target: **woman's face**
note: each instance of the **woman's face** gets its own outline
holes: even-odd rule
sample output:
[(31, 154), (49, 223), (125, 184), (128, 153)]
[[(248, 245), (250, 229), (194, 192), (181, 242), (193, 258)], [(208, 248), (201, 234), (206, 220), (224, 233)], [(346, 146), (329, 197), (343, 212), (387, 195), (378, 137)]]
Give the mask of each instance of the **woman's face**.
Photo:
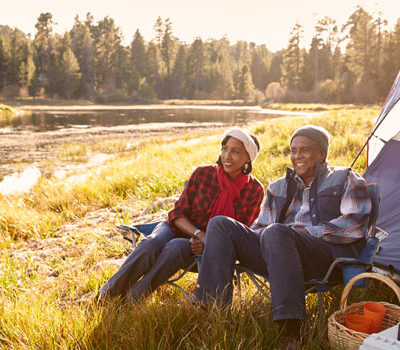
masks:
[(230, 178), (234, 178), (241, 173), (243, 168), (246, 163), (250, 161), (249, 155), (244, 147), (243, 143), (239, 140), (233, 137), (229, 137), (228, 141), (222, 146), (221, 155), (221, 159), (224, 170)]

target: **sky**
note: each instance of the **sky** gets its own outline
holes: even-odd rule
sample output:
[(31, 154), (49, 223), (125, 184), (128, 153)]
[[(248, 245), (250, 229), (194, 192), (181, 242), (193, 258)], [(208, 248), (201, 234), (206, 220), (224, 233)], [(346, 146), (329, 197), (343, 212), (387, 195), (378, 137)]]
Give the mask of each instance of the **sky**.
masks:
[(94, 17), (95, 23), (106, 16), (113, 18), (117, 26), (121, 28), (124, 38), (124, 44), (129, 44), (137, 28), (148, 42), (155, 37), (153, 28), (157, 17), (170, 18), (174, 35), (186, 43), (191, 43), (197, 36), (203, 39), (227, 37), (233, 43), (239, 40), (254, 42), (258, 45), (264, 44), (273, 52), (286, 47), (292, 29), (296, 21), (304, 27), (304, 45), (308, 46), (314, 33), (314, 28), (318, 20), (326, 16), (332, 17), (340, 25), (344, 24), (359, 4), (371, 14), (382, 12), (382, 17), (388, 20), (391, 28), (400, 16), (400, 0), (394, 0), (240, 0), (117, 0), (69, 0), (65, 1), (55, 0), (0, 0), (0, 25), (10, 25), (34, 36), (36, 32), (35, 25), (40, 13), (49, 12), (53, 14), (53, 20), (58, 24), (54, 26), (55, 33), (63, 33), (72, 28), (76, 14), (83, 20), (89, 11)]

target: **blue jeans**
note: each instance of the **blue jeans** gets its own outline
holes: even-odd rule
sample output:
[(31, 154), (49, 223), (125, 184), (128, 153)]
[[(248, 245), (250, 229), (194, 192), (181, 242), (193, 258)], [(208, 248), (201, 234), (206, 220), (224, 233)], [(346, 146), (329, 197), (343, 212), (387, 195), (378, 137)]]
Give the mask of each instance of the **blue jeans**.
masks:
[(272, 301), (273, 319), (305, 319), (305, 304), (304, 281), (324, 276), (335, 257), (340, 256), (355, 257), (362, 246), (355, 251), (351, 245), (337, 245), (333, 246), (319, 238), (293, 230), (288, 226), (281, 224), (273, 224), (264, 229), (261, 234), (230, 218), (219, 216), (210, 220), (207, 230), (207, 235), (195, 293), (196, 298), (203, 303), (216, 302), (223, 305), (230, 304), (232, 300), (232, 282), (234, 271), (234, 265), (237, 260), (244, 266), (258, 273), (268, 274)]
[(139, 244), (128, 257), (118, 270), (104, 285), (99, 292), (99, 298), (110, 298), (119, 296), (126, 297), (132, 300), (136, 300), (147, 295), (153, 291), (159, 286), (165, 282), (181, 268), (187, 267), (193, 260), (193, 255), (191, 251), (189, 239), (181, 238), (175, 238), (174, 234), (170, 227), (167, 223), (162, 222), (153, 230), (152, 234), (142, 240)]

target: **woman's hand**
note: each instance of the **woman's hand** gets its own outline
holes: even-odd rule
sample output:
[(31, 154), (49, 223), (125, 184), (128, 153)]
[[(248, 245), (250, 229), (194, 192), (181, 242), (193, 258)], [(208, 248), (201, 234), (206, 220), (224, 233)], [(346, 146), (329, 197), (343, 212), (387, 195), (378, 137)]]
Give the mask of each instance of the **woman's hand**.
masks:
[(205, 232), (201, 231), (196, 237), (197, 238), (191, 238), (190, 241), (192, 253), (198, 255), (202, 254), (204, 248), (205, 236)]

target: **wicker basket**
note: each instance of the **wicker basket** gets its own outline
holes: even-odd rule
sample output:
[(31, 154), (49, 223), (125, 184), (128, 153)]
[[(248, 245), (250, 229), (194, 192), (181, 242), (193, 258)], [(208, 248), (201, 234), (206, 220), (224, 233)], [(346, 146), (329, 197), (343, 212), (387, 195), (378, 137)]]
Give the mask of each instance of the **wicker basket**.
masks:
[[(395, 293), (400, 302), (400, 289), (394, 281), (387, 277), (376, 273), (363, 273), (352, 278), (344, 288), (340, 303), (340, 310), (331, 315), (328, 320), (328, 335), (330, 343), (333, 347), (335, 349), (357, 350), (365, 338), (369, 337), (369, 334), (356, 331), (350, 329), (345, 326), (345, 316), (351, 314), (363, 314), (363, 306), (367, 301), (357, 303), (347, 306), (347, 299), (352, 287), (356, 281), (365, 278), (371, 278), (379, 280), (388, 285)], [(400, 322), (400, 306), (395, 305), (383, 302), (378, 302), (386, 307), (386, 311), (385, 316), (382, 322), (381, 330), (384, 330), (393, 326)]]

